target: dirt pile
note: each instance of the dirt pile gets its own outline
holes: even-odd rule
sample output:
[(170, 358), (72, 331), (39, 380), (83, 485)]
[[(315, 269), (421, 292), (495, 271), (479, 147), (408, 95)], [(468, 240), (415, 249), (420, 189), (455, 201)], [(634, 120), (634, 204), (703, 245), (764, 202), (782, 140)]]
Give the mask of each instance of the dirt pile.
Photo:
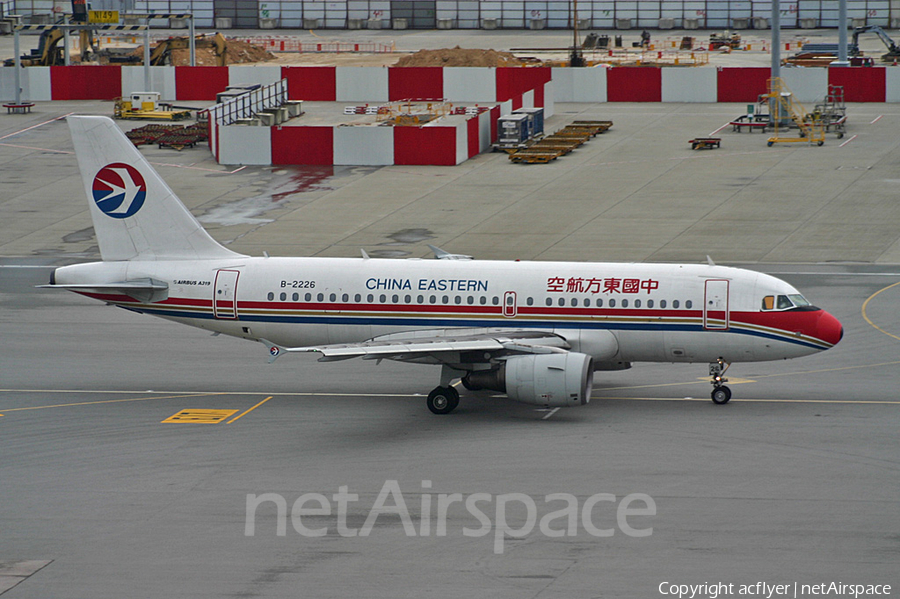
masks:
[(458, 46), (451, 49), (421, 50), (413, 54), (401, 58), (393, 65), (400, 67), (443, 66), (452, 67), (505, 67), (522, 66), (524, 63), (508, 52), (501, 52), (489, 49), (463, 49)]
[[(263, 48), (245, 42), (232, 39), (227, 39), (226, 65), (263, 62), (275, 59), (274, 55)], [(195, 48), (196, 66), (214, 66), (218, 65), (215, 47), (210, 46), (208, 42), (198, 38)], [(178, 48), (170, 51), (169, 63), (174, 66), (185, 66), (190, 65), (190, 53), (189, 48)], [(143, 58), (143, 46), (139, 46), (132, 54), (136, 56)]]

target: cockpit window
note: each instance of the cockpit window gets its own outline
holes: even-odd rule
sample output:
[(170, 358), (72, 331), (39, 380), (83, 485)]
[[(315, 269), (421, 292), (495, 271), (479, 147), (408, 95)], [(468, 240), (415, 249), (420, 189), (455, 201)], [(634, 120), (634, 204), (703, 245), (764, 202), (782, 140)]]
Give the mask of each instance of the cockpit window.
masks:
[(791, 301), (792, 301), (793, 305), (799, 307), (809, 306), (812, 304), (805, 298), (799, 294), (793, 294), (788, 296)]
[(762, 301), (762, 311), (781, 310), (787, 310), (799, 308), (806, 308), (811, 306), (809, 301), (800, 294), (765, 296)]

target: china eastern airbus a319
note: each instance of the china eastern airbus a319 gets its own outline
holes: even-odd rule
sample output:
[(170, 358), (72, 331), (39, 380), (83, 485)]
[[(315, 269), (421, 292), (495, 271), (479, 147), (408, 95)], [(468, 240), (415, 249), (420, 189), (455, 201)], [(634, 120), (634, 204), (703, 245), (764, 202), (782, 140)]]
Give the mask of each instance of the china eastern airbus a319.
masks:
[(705, 264), (480, 261), (434, 249), (437, 259), (306, 258), (252, 257), (233, 252), (214, 241), (114, 123), (107, 117), (71, 116), (68, 120), (103, 262), (57, 267), (47, 287), (65, 289), (130, 310), (265, 344), (272, 360), (285, 352), (316, 352), (322, 362), (358, 358), (441, 365), (440, 382), (427, 398), (427, 407), (436, 414), (448, 414), (458, 406), (457, 378), (467, 390), (491, 389), (523, 403), (549, 408), (588, 404), (595, 371), (628, 369), (633, 362), (709, 362), (713, 401), (722, 405), (732, 397), (722, 373), (731, 362), (779, 360), (813, 354), (832, 347), (842, 338), (842, 326), (834, 316), (808, 302), (796, 288), (772, 276), (742, 269)]

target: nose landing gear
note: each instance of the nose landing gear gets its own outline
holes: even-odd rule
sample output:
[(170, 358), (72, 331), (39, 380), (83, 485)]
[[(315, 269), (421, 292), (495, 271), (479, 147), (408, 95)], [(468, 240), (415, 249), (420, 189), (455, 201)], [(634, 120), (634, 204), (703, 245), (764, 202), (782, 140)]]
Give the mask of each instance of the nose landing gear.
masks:
[(710, 397), (714, 403), (719, 405), (728, 403), (731, 398), (731, 389), (723, 384), (729, 380), (723, 376), (725, 372), (729, 368), (730, 364), (725, 362), (723, 357), (719, 357), (716, 361), (709, 364), (709, 373), (712, 379), (711, 383), (714, 387)]

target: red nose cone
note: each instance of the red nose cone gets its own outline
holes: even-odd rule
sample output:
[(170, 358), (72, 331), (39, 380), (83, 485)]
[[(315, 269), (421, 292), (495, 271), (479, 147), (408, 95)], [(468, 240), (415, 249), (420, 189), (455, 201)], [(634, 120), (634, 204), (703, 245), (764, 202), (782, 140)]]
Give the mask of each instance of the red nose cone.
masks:
[(821, 340), (832, 345), (836, 345), (842, 338), (843, 334), (843, 328), (840, 322), (828, 312), (823, 311), (817, 325), (817, 332), (816, 336)]

